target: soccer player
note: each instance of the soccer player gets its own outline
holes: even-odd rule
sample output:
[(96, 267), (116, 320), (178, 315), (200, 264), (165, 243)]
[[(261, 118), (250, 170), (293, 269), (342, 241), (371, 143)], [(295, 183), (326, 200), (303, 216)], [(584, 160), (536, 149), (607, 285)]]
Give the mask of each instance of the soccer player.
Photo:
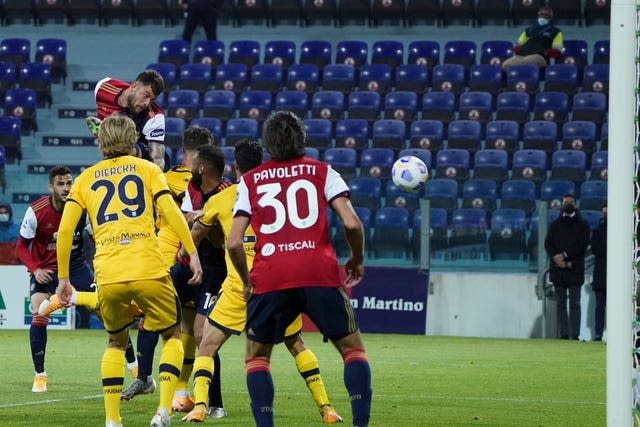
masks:
[(124, 379), (124, 353), (128, 336), (128, 326), (134, 322), (134, 316), (129, 310), (130, 301), (135, 300), (145, 315), (145, 328), (160, 333), (165, 341), (160, 355), (159, 374), (160, 404), (150, 426), (170, 426), (171, 400), (182, 364), (183, 349), (178, 326), (181, 316), (178, 298), (160, 253), (154, 225), (154, 205), (179, 237), (190, 257), (189, 265), (192, 273), (189, 283), (196, 286), (202, 279), (202, 271), (196, 249), (183, 216), (172, 198), (162, 171), (154, 164), (130, 155), (137, 137), (135, 124), (129, 117), (113, 115), (106, 118), (99, 127), (98, 146), (105, 159), (84, 171), (77, 179), (68, 197), (69, 202), (61, 221), (57, 241), (59, 282), (56, 292), (61, 301), (66, 302), (71, 294), (69, 267), (73, 230), (85, 211), (91, 223), (96, 244), (94, 263), (100, 312), (110, 338), (101, 363), (106, 426), (121, 426), (120, 401)]
[(95, 87), (95, 94), (97, 117), (87, 117), (87, 125), (95, 137), (101, 121), (108, 116), (114, 114), (119, 114), (128, 116), (135, 122), (138, 136), (135, 148), (135, 155), (154, 162), (164, 171), (166, 165), (164, 144), (165, 132), (165, 117), (162, 109), (154, 100), (164, 91), (164, 80), (158, 72), (153, 70), (145, 70), (138, 75), (135, 80), (131, 83), (109, 77), (100, 80)]
[[(196, 406), (183, 420), (188, 421), (203, 421), (207, 413), (206, 402), (207, 390), (215, 369), (212, 358), (232, 334), (239, 335), (244, 328), (246, 317), (246, 304), (242, 292), (242, 282), (228, 257), (226, 257), (227, 275), (221, 290), (204, 326), (203, 336), (194, 365), (194, 386)], [(285, 331), (285, 343), (294, 358), (298, 369), (318, 406), (324, 423), (343, 422), (330, 403), (319, 370), (319, 364), (313, 352), (306, 347), (300, 333), (302, 325), (301, 315)], [(202, 216), (193, 225), (191, 231), (195, 243), (205, 238), (214, 224), (220, 224), (226, 237), (229, 232), (232, 220), (232, 210), (236, 195), (236, 184), (210, 198), (204, 206)], [(262, 163), (262, 149), (259, 144), (246, 140), (242, 140), (235, 145), (235, 155), (234, 168), (237, 178)], [(256, 238), (250, 226), (244, 237), (244, 249), (247, 255), (248, 265), (252, 263)], [(209, 413), (216, 409), (211, 407)]]
[[(32, 392), (47, 392), (47, 375), (44, 368), (49, 314), (39, 315), (40, 307), (50, 295), (54, 294), (58, 283), (57, 266), (56, 240), (63, 209), (72, 184), (72, 174), (66, 166), (55, 166), (49, 172), (48, 196), (43, 196), (32, 203), (27, 210), (22, 222), (16, 247), (17, 255), (30, 273), (30, 301), (33, 314), (30, 329), (30, 344), (35, 373)], [(83, 249), (82, 233), (86, 225), (86, 219), (82, 217), (73, 233), (73, 249), (71, 269), (70, 273), (77, 289), (88, 292), (92, 295), (93, 272), (87, 263)]]
[[(247, 303), (246, 333), (247, 337), (246, 358), (247, 382), (254, 419), (257, 426), (274, 426), (273, 406), (274, 388), (270, 370), (270, 357), (274, 345), (284, 340), (286, 327), (302, 312), (307, 314), (326, 338), (330, 339), (341, 354), (344, 362), (344, 380), (350, 399), (354, 426), (368, 426), (371, 400), (371, 372), (355, 316), (343, 288), (357, 285), (362, 279), (364, 250), (363, 227), (349, 200), (349, 189), (341, 177), (329, 165), (304, 156), (305, 130), (299, 118), (289, 111), (279, 111), (270, 116), (263, 128), (263, 145), (271, 156), (270, 160), (243, 175), (237, 188), (237, 194), (227, 246), (230, 257), (243, 282), (243, 290)], [(351, 253), (345, 265), (346, 278), (342, 284), (335, 252), (329, 238), (326, 210), (330, 205), (342, 221), (346, 237)], [(251, 273), (248, 268), (243, 238), (250, 224), (256, 234), (256, 251)]]

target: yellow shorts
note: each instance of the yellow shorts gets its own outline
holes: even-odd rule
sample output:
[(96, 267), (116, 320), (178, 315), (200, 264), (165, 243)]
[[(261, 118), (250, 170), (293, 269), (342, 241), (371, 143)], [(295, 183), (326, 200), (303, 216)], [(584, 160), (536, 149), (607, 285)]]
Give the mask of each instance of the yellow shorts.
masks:
[(119, 283), (106, 284), (97, 286), (98, 300), (103, 323), (107, 331), (111, 333), (117, 333), (130, 325), (134, 320), (134, 315), (130, 309), (131, 301), (134, 300), (145, 315), (144, 326), (146, 330), (160, 333), (179, 323), (181, 319), (180, 305), (178, 297), (169, 275), (160, 278)]

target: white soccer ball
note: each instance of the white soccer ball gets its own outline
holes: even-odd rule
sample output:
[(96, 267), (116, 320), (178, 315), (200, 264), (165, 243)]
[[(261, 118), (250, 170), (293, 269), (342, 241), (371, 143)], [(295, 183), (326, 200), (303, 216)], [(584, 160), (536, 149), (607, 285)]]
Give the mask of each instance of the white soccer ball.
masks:
[(396, 186), (404, 191), (411, 192), (420, 190), (428, 179), (429, 175), (428, 168), (422, 160), (414, 156), (403, 156), (394, 163), (391, 173), (393, 182)]

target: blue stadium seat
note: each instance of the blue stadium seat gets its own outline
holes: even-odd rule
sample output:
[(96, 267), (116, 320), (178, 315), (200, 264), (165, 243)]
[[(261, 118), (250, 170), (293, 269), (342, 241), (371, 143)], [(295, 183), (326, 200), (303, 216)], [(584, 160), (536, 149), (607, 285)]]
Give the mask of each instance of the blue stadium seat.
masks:
[(475, 179), (486, 179), (496, 181), (499, 185), (508, 178), (508, 154), (505, 150), (493, 149), (484, 149), (476, 152), (474, 159), (474, 173), (473, 175)]
[(371, 2), (367, 0), (341, 0), (338, 5), (338, 21), (340, 26), (347, 25), (355, 25), (359, 24), (363, 25), (371, 25)]
[(586, 181), (580, 185), (580, 190), (579, 205), (581, 210), (601, 210), (603, 206), (607, 203), (607, 195), (608, 185), (607, 181), (598, 180), (600, 181)]
[(372, 147), (376, 148), (378, 147), (387, 148), (395, 150), (400, 150), (405, 148), (406, 144), (406, 125), (404, 121), (392, 119), (386, 119), (382, 120), (378, 120), (373, 124)]
[(52, 82), (51, 69), (51, 65), (46, 63), (38, 62), (26, 62), (19, 65), (18, 72), (17, 82), (20, 88), (33, 90), (36, 94), (36, 99), (38, 107), (51, 106), (52, 101), (51, 86)]
[(273, 106), (271, 93), (263, 90), (248, 90), (241, 93), (239, 97), (239, 104), (238, 108), (240, 117), (245, 118), (249, 118), (261, 121), (265, 120), (271, 112)]
[(591, 121), (599, 125), (603, 123), (606, 119), (607, 113), (607, 98), (605, 94), (592, 92), (582, 92), (575, 95), (573, 99), (572, 116), (573, 120)]
[(436, 177), (441, 178), (446, 178), (455, 179), (460, 184), (469, 178), (470, 156), (469, 151), (462, 149), (446, 149), (438, 151), (436, 158)]
[(296, 46), (294, 42), (289, 40), (274, 40), (266, 42), (264, 49), (264, 63), (269, 64), (280, 65), (285, 71), (291, 64), (295, 63), (296, 55)]
[(385, 182), (391, 178), (391, 169), (395, 159), (393, 150), (386, 148), (370, 148), (362, 150), (360, 158), (360, 177), (372, 177), (380, 179)]
[(484, 244), (487, 240), (486, 231), (487, 233), (487, 227), (486, 212), (482, 209), (463, 208), (455, 210), (452, 214), (451, 225), (451, 235), (449, 241), (451, 246), (479, 244)]
[(315, 64), (292, 64), (288, 69), (286, 81), (286, 87), (290, 90), (296, 90), (308, 93), (314, 93), (319, 85), (320, 77), (320, 69)]
[(583, 121), (569, 121), (563, 125), (561, 149), (568, 149), (581, 150), (590, 154), (596, 150), (596, 126), (593, 122)]
[(600, 150), (608, 150), (608, 122), (604, 122), (606, 123), (603, 123), (601, 128), (600, 145)]
[(165, 120), (165, 137), (164, 142), (167, 147), (172, 148), (178, 148), (182, 147), (183, 138), (183, 134), (186, 127), (185, 120), (181, 118), (171, 117), (167, 117)]
[(507, 90), (527, 93), (532, 95), (538, 93), (540, 82), (539, 69), (537, 66), (529, 64), (519, 64), (509, 67), (507, 72), (506, 83)]
[(537, 16), (537, 12), (540, 7), (546, 5), (546, 0), (530, 0), (528, 1), (515, 1), (512, 5), (512, 19), (513, 25), (532, 25), (535, 23)]
[(372, 53), (371, 64), (385, 64), (393, 68), (403, 64), (404, 60), (404, 46), (402, 42), (390, 40), (380, 40), (373, 43), (372, 48)]
[(469, 151), (469, 153), (474, 154), (481, 149), (482, 133), (481, 125), (478, 121), (468, 120), (456, 120), (449, 123), (448, 130), (447, 147), (450, 149), (463, 149)]
[(260, 43), (255, 40), (235, 40), (229, 43), (229, 48), (228, 63), (235, 63), (244, 64), (249, 69), (260, 62)]
[(384, 106), (384, 117), (387, 119), (393, 119), (407, 121), (412, 121), (416, 118), (418, 102), (418, 95), (414, 92), (397, 90), (390, 93), (385, 97)]
[(22, 127), (21, 120), (14, 116), (0, 116), (0, 145), (4, 150), (4, 155), (7, 160), (18, 161), (22, 160), (21, 143)]
[(212, 117), (204, 117), (202, 118), (193, 119), (190, 123), (189, 127), (200, 127), (209, 130), (214, 138), (215, 145), (221, 145), (222, 141), (222, 130), (223, 132), (222, 122), (220, 119)]
[(492, 260), (501, 259), (520, 259), (525, 257), (527, 249), (526, 242), (526, 213), (520, 209), (499, 209), (493, 212), (491, 222), (491, 228), (489, 236), (489, 244), (490, 256)]
[(442, 20), (442, 10), (439, 0), (406, 0), (406, 12), (407, 26), (410, 27), (419, 22), (436, 26), (440, 25)]
[(167, 112), (169, 117), (176, 117), (184, 119), (187, 123), (191, 120), (200, 116), (200, 108), (199, 93), (194, 90), (173, 90), (168, 93)]
[(300, 48), (300, 57), (299, 64), (311, 64), (315, 65), (320, 69), (329, 64), (332, 63), (332, 47), (330, 42), (325, 40), (309, 40), (301, 43)]
[(318, 160), (320, 159), (320, 152), (317, 148), (313, 147), (305, 147), (304, 151), (305, 153), (304, 155), (313, 159)]
[(198, 40), (194, 42), (193, 49), (193, 62), (207, 64), (212, 67), (216, 67), (225, 62), (225, 43), (219, 40)]
[(51, 69), (52, 81), (55, 83), (62, 81), (64, 82), (67, 76), (67, 44), (66, 40), (57, 38), (48, 38), (44, 39), (40, 39), (36, 42), (35, 53), (35, 62), (44, 62), (51, 65)]
[(487, 123), (485, 131), (485, 148), (494, 148), (500, 150), (504, 150), (511, 154), (517, 150), (519, 146), (520, 136), (520, 131), (518, 123), (516, 121), (508, 120), (497, 120)]
[(390, 2), (386, 0), (373, 0), (372, 8), (371, 23), (374, 27), (386, 22), (391, 25), (403, 25), (405, 18), (405, 0), (398, 0)]
[(417, 120), (411, 123), (410, 132), (410, 147), (430, 150), (430, 151), (434, 153), (442, 147), (442, 142), (444, 138), (444, 127), (443, 122), (436, 120)]
[(162, 40), (159, 46), (158, 63), (166, 62), (174, 64), (178, 68), (184, 64), (189, 62), (190, 52), (190, 43), (184, 40)]
[(363, 119), (344, 119), (337, 122), (335, 131), (336, 147), (341, 147), (352, 148), (360, 151), (369, 147), (369, 140), (370, 134), (367, 120)]
[(608, 151), (599, 151), (594, 153), (593, 154), (591, 160), (591, 166), (589, 180), (608, 180)]
[[(429, 223), (430, 227), (429, 234), (429, 243), (431, 252), (443, 249), (448, 246), (448, 215), (446, 210), (437, 208), (430, 207)], [(421, 232), (422, 214), (420, 209), (416, 209), (413, 214), (413, 223), (411, 241), (413, 256), (416, 261), (420, 258)]]
[(313, 0), (302, 0), (302, 12), (304, 25), (307, 26), (317, 22), (328, 24), (337, 24), (337, 0), (323, 0), (322, 2)]
[(232, 64), (221, 64), (217, 66), (214, 79), (214, 85), (216, 89), (221, 89), (234, 91), (237, 95), (241, 92), (249, 85), (248, 76), (248, 69), (246, 65), (237, 63)]
[(551, 181), (547, 181), (542, 183), (540, 192), (542, 201), (547, 202), (549, 208), (557, 210), (561, 209), (562, 198), (567, 194), (576, 194), (576, 187), (574, 182), (567, 180), (553, 180)]
[(356, 84), (355, 69), (353, 66), (344, 64), (330, 64), (323, 68), (322, 77), (322, 84), (323, 90), (340, 91), (346, 94), (352, 91)]
[[(338, 215), (334, 215), (332, 223), (336, 230), (332, 237), (335, 250), (338, 257), (346, 257), (351, 255), (351, 250), (346, 240), (346, 237), (342, 227), (342, 223)], [(355, 206), (354, 209), (363, 226), (365, 247), (370, 247), (372, 224), (372, 214), (370, 209), (359, 206)], [(333, 214), (332, 208), (327, 210)]]
[(203, 106), (203, 117), (214, 117), (224, 121), (228, 120), (235, 117), (236, 103), (236, 96), (234, 92), (229, 90), (213, 90), (205, 92)]
[(596, 229), (598, 226), (602, 217), (602, 213), (601, 210), (592, 210), (580, 209), (580, 216), (588, 222), (592, 231)]
[(527, 93), (523, 92), (508, 91), (500, 93), (497, 97), (496, 106), (496, 119), (514, 121), (521, 125), (529, 121), (530, 113), (530, 97)]
[(398, 66), (395, 71), (396, 72), (395, 81), (395, 89), (399, 91), (412, 91), (421, 94), (427, 91), (429, 84), (429, 69), (425, 66), (414, 64), (404, 64)]
[(573, 95), (577, 91), (579, 84), (578, 68), (572, 64), (556, 64), (547, 66), (545, 70), (545, 79), (544, 92), (563, 92), (569, 95)]
[(304, 119), (306, 118), (308, 111), (308, 95), (304, 92), (292, 90), (287, 90), (276, 93), (275, 110), (286, 110), (291, 111), (296, 114), (299, 118)]
[(442, 65), (437, 65), (433, 68), (432, 85), (432, 90), (435, 91), (451, 92), (455, 94), (459, 94), (464, 90), (466, 86), (465, 71), (463, 66), (459, 64), (440, 64)]
[(409, 210), (399, 207), (384, 207), (377, 210), (375, 214), (373, 239), (372, 244), (374, 257), (379, 258), (402, 258), (409, 255)]
[(225, 145), (232, 146), (241, 139), (247, 138), (256, 142), (259, 136), (259, 123), (257, 120), (249, 118), (238, 118), (236, 119), (230, 119), (227, 123), (225, 137)]
[(21, 130), (26, 134), (37, 131), (37, 111), (36, 92), (30, 89), (13, 88), (6, 91), (3, 111), (5, 116), (15, 116), (21, 120)]
[(323, 150), (332, 147), (332, 126), (331, 121), (324, 119), (304, 119), (303, 123), (306, 129), (306, 145), (309, 147), (314, 147)]
[(455, 117), (455, 111), (456, 101), (454, 93), (450, 92), (429, 92), (424, 94), (422, 100), (422, 119), (429, 120), (438, 120), (448, 125)]
[(528, 150), (543, 150), (548, 153), (554, 152), (557, 148), (558, 135), (557, 132), (557, 125), (554, 121), (535, 120), (526, 123), (524, 127), (522, 148)]
[(470, 68), (469, 89), (472, 91), (488, 92), (492, 95), (495, 96), (501, 92), (504, 86), (503, 79), (503, 72), (501, 66), (486, 64), (478, 64), (473, 66)]
[(109, 25), (113, 22), (119, 20), (128, 23), (133, 19), (135, 6), (134, 4), (134, 0), (120, 0), (111, 2), (107, 1), (102, 3), (101, 10), (102, 25)]
[(262, 25), (264, 24), (269, 25), (269, 2), (266, 0), (238, 0), (235, 5), (235, 12), (233, 16), (235, 17), (235, 25), (242, 26), (247, 23), (253, 23), (257, 25)]
[(430, 69), (439, 64), (440, 64), (440, 44), (436, 41), (420, 40), (410, 42), (408, 46), (408, 55), (407, 64), (415, 64), (425, 66)]
[(588, 91), (592, 92), (608, 94), (609, 86), (609, 64), (603, 64), (593, 64), (585, 66), (584, 71), (582, 86), (583, 91)]
[(406, 209), (411, 213), (415, 211), (419, 206), (420, 200), (422, 196), (422, 191), (408, 192), (396, 187), (392, 180), (388, 180), (385, 185), (385, 207), (398, 207)]
[(463, 66), (465, 70), (469, 70), (471, 66), (476, 64), (476, 55), (477, 47), (475, 41), (465, 40), (454, 40), (446, 42), (444, 49), (444, 53), (443, 64), (458, 64)]
[(173, 87), (177, 79), (177, 68), (175, 64), (166, 62), (160, 62), (156, 63), (152, 63), (147, 65), (146, 69), (150, 70), (154, 70), (158, 72), (163, 78), (165, 84), (164, 93), (170, 91)]
[(493, 100), (491, 95), (489, 92), (477, 91), (470, 91), (461, 93), (459, 103), (459, 118), (474, 121), (484, 124), (493, 119)]
[(595, 21), (606, 25), (610, 25), (611, 6), (610, 2), (599, 0), (587, 0), (584, 6), (584, 15), (585, 25), (588, 26), (592, 25)]
[(457, 181), (453, 179), (443, 178), (436, 178), (434, 179), (429, 179), (425, 186), (425, 198), (429, 200), (431, 209), (437, 208), (445, 210), (449, 216), (458, 206), (458, 197), (459, 185)]
[(329, 148), (324, 153), (324, 161), (330, 165), (334, 169), (341, 174), (344, 179), (348, 181), (356, 176), (357, 172), (357, 154), (355, 150), (351, 148)]
[(476, 21), (477, 25), (483, 26), (486, 24), (493, 24), (501, 26), (510, 24), (511, 18), (511, 9), (509, 0), (478, 0), (476, 7)]
[(25, 38), (5, 38), (0, 41), (0, 61), (15, 63), (16, 66), (30, 61), (30, 53), (31, 45), (29, 40)]
[(513, 56), (513, 42), (504, 40), (490, 40), (482, 43), (480, 61), (481, 64), (488, 64), (496, 66), (501, 66), (503, 62)]
[(475, 0), (457, 0), (455, 1), (442, 1), (442, 26), (455, 25), (475, 25)]
[(234, 154), (235, 148), (234, 146), (222, 146), (224, 147), (219, 147), (222, 151), (224, 155), (225, 161), (225, 165), (223, 173), (223, 176), (229, 179), (233, 182), (236, 182), (235, 171), (233, 165), (235, 158)]
[(584, 40), (578, 40), (570, 39), (568, 40), (563, 40), (563, 47), (560, 58), (556, 58), (556, 64), (568, 64), (575, 65), (579, 71), (580, 76), (585, 65), (589, 63), (588, 48), (587, 42)]
[(283, 78), (283, 70), (280, 65), (270, 64), (255, 64), (251, 70), (251, 90), (264, 90), (274, 94), (282, 88), (284, 83)]
[(378, 92), (364, 91), (357, 91), (349, 93), (348, 104), (348, 118), (361, 118), (370, 121), (375, 121), (380, 117), (381, 109), (381, 97)]
[(366, 42), (359, 40), (344, 40), (337, 43), (336, 48), (335, 64), (343, 64), (350, 65), (356, 68), (360, 67), (362, 65), (367, 63), (368, 51), (368, 46)]
[(408, 148), (401, 150), (398, 154), (398, 158), (406, 156), (413, 156), (418, 158), (422, 160), (430, 171), (431, 166), (432, 158), (431, 151), (426, 149), (414, 148)]
[(41, 0), (39, 1), (32, 2), (34, 6), (34, 24), (45, 25), (47, 21), (58, 22), (64, 22), (67, 16), (68, 1), (63, 1)]
[(558, 124), (562, 124), (567, 121), (569, 109), (569, 98), (567, 94), (563, 92), (549, 92), (545, 91), (537, 94), (535, 99), (534, 110), (534, 120), (541, 120), (552, 121)]
[(348, 180), (348, 184), (350, 192), (350, 198), (353, 205), (367, 208), (374, 212), (381, 206), (382, 187), (382, 183), (379, 179), (371, 177), (363, 177), (361, 178), (355, 178)]
[(522, 209), (529, 217), (536, 209), (536, 186), (534, 182), (529, 180), (515, 179), (511, 179), (503, 182), (501, 188), (501, 200), (500, 209)]
[(473, 208), (484, 209), (487, 213), (491, 213), (496, 209), (497, 189), (497, 185), (496, 181), (488, 179), (478, 179), (474, 178), (466, 181), (463, 186), (462, 203), (462, 208)]
[(6, 91), (10, 89), (15, 87), (16, 77), (16, 67), (12, 62), (0, 61), (0, 104), (1, 106), (4, 100), (4, 95)]
[(360, 90), (364, 90), (375, 91), (383, 95), (387, 93), (391, 90), (393, 84), (392, 75), (392, 68), (386, 64), (363, 64), (359, 70), (359, 79), (358, 86)]
[(592, 64), (608, 64), (610, 55), (610, 40), (599, 40), (594, 43), (593, 49), (593, 53)]
[(568, 150), (558, 150), (552, 154), (551, 174), (550, 179), (553, 180), (570, 180), (577, 184), (582, 183), (586, 178), (586, 155), (584, 151)]
[(212, 68), (208, 64), (196, 63), (187, 63), (180, 66), (179, 76), (175, 84), (175, 89), (194, 90), (202, 94), (211, 88), (213, 82), (212, 77)]
[(313, 94), (312, 101), (312, 111), (311, 109), (312, 118), (323, 118), (335, 121), (341, 119), (344, 113), (344, 93), (337, 91), (320, 91)]
[(557, 22), (561, 24), (578, 25), (582, 25), (582, 0), (548, 0), (548, 5), (554, 12), (554, 22)]
[(539, 185), (546, 180), (547, 172), (547, 155), (544, 150), (528, 149), (516, 151), (513, 156), (512, 179), (519, 179), (530, 180)]

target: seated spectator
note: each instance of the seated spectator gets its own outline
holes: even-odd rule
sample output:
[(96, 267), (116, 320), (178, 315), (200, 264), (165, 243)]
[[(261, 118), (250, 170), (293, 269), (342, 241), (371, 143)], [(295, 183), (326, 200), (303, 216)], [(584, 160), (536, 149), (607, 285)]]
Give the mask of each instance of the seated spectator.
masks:
[(15, 252), (16, 241), (19, 235), (19, 224), (15, 223), (12, 218), (13, 213), (10, 204), (4, 202), (0, 204), (0, 264), (20, 264)]
[(526, 64), (536, 65), (539, 67), (546, 67), (550, 58), (556, 58), (560, 56), (563, 46), (563, 36), (561, 30), (553, 25), (553, 12), (551, 8), (547, 7), (541, 7), (538, 11), (538, 16), (536, 25), (527, 28), (519, 37), (516, 44), (513, 49), (514, 56), (504, 61), (502, 65), (505, 70), (513, 65)]

